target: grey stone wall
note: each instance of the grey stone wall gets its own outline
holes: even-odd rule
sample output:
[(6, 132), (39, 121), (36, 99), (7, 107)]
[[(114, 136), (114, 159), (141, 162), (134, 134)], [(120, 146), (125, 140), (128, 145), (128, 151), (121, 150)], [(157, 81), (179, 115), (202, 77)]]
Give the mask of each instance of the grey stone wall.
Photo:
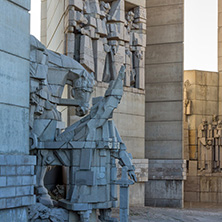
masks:
[(36, 159), (35, 156), (23, 155), (0, 155), (0, 210), (3, 209), (19, 207), (24, 206), (28, 206), (35, 203), (34, 188), (35, 181), (34, 168), (35, 163)]
[(0, 153), (28, 153), (29, 151), (28, 141), (29, 131), (28, 125), (29, 105), (29, 50), (30, 46), (29, 35), (29, 14), (28, 12), (30, 4), (29, 0), (23, 1), (13, 1), (1, 0), (0, 3), (1, 6), (0, 21), (0, 75), (1, 79), (0, 84), (0, 139), (1, 143), (0, 149)]
[[(145, 95), (146, 104), (145, 108), (146, 112), (145, 116), (146, 120), (145, 133), (145, 155), (149, 160), (149, 171), (158, 169), (163, 160), (171, 163), (173, 167), (180, 169), (182, 176), (184, 167), (181, 167), (183, 156), (183, 66), (183, 15), (184, 13), (183, 0), (147, 0), (147, 36), (146, 59), (146, 97)], [(159, 176), (160, 170), (156, 177), (149, 177), (146, 187), (146, 205), (151, 206), (183, 207), (183, 177), (175, 178), (173, 170), (168, 169), (163, 177)], [(164, 163), (161, 170), (164, 170)], [(155, 165), (152, 160), (156, 161)]]
[(0, 222), (6, 222), (10, 221), (23, 222), (27, 221), (27, 205), (35, 203), (35, 196), (33, 196), (35, 179), (34, 172), (35, 157), (29, 155), (29, 128), (28, 124), (29, 118), (29, 62), (30, 40), (30, 16), (28, 12), (30, 9), (30, 0), (0, 0), (0, 126), (0, 213)]

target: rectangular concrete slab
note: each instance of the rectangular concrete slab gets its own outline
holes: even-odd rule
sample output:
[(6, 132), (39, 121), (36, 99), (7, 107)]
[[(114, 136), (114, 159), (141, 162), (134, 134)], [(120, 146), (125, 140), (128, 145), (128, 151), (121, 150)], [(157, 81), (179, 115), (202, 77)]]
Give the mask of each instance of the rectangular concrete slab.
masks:
[(152, 44), (171, 43), (182, 42), (183, 40), (183, 26), (180, 24), (174, 24), (172, 25), (154, 26), (149, 27), (148, 25), (147, 30), (147, 43), (148, 45)]
[(145, 157), (149, 159), (178, 159), (182, 158), (182, 142), (180, 141), (147, 141), (146, 139), (145, 145), (146, 149), (145, 150)]
[[(157, 206), (161, 206), (166, 207), (166, 203), (162, 202), (162, 205), (161, 202), (158, 203), (158, 200), (162, 199), (163, 200), (169, 200), (168, 207), (172, 207), (170, 203), (170, 200), (175, 200), (179, 202), (182, 202), (183, 200), (182, 196), (183, 190), (183, 182), (181, 181), (174, 180), (170, 181), (166, 180), (149, 180), (146, 184), (146, 206), (154, 206), (153, 203), (152, 199), (156, 199), (158, 204)], [(178, 207), (182, 207), (179, 203)]]
[(183, 4), (183, 0), (147, 0), (147, 7), (162, 6), (167, 5), (182, 4)]
[(167, 25), (172, 24), (183, 23), (183, 4), (179, 4), (175, 5), (171, 5), (155, 7), (149, 8), (148, 6), (147, 11), (147, 24), (148, 26)]
[(175, 83), (158, 83), (146, 84), (146, 102), (151, 102), (158, 101), (156, 102), (163, 101), (182, 101), (182, 93), (183, 87), (182, 82), (179, 82)]
[(170, 122), (170, 121), (168, 122), (146, 122), (146, 134), (145, 136), (147, 141), (181, 141), (182, 139), (182, 122), (180, 121), (174, 121)]
[(30, 39), (30, 35), (29, 20), (30, 16), (28, 12), (25, 10), (17, 5), (11, 3), (11, 2), (5, 0), (1, 2), (0, 27), (0, 50), (3, 51), (7, 52), (22, 58), (29, 59)]
[(172, 121), (176, 120), (177, 121), (182, 120), (183, 116), (182, 115), (183, 109), (183, 105), (182, 101), (176, 102), (177, 101), (173, 102), (165, 101), (167, 102), (147, 102), (146, 105), (146, 121), (152, 122), (153, 121)]
[(9, 0), (10, 2), (15, 3), (15, 4), (20, 6), (25, 9), (29, 11), (31, 8), (31, 4), (30, 0)]
[(0, 152), (3, 153), (29, 153), (29, 135), (27, 132), (29, 131), (29, 127), (28, 123), (29, 119), (29, 109), (27, 108), (22, 108), (15, 106), (0, 104), (0, 126), (1, 124), (0, 131), (1, 148)]
[(4, 95), (5, 96), (0, 96), (0, 103), (2, 103), (20, 106), (24, 107), (29, 108), (29, 61), (23, 59), (4, 52), (0, 51), (0, 85), (1, 83), (0, 91), (0, 95)]
[(183, 44), (177, 43), (172, 43), (170, 44), (152, 45), (148, 45), (146, 49), (146, 65), (150, 64), (169, 63), (179, 62), (183, 62)]
[(146, 83), (170, 82), (182, 82), (183, 80), (183, 75), (178, 74), (181, 73), (183, 73), (183, 63), (170, 63), (168, 64), (154, 64), (146, 65), (146, 79), (145, 77)]

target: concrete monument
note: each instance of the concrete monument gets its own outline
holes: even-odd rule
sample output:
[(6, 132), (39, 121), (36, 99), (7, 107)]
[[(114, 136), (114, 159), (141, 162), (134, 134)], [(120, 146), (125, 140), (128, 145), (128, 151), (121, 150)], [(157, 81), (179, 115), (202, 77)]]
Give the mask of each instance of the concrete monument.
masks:
[[(76, 105), (77, 115), (82, 116), (87, 113), (89, 106), (89, 101), (93, 85), (93, 76), (86, 71), (82, 65), (69, 57), (58, 54), (46, 49), (38, 40), (31, 36), (31, 69), (30, 73), (31, 77), (30, 116), (30, 134), (31, 152), (37, 156), (36, 176), (37, 180), (36, 187), (37, 201), (45, 205), (52, 207), (53, 203), (44, 184), (44, 177), (48, 166), (64, 166), (68, 167), (68, 177), (66, 193), (66, 199), (60, 200), (58, 204), (67, 210), (77, 212), (81, 222), (89, 221), (92, 210), (99, 209), (100, 211), (99, 221), (117, 221), (111, 217), (111, 208), (117, 207), (117, 200), (116, 185), (119, 184), (121, 196), (120, 205), (121, 221), (127, 221), (128, 215), (128, 186), (136, 181), (135, 170), (131, 162), (132, 156), (126, 152), (126, 147), (122, 141), (117, 129), (112, 119), (113, 112), (117, 107), (121, 99), (123, 92), (123, 81), (125, 74), (125, 69), (122, 65), (118, 77), (110, 83), (104, 97), (93, 98), (93, 105), (90, 110), (89, 114), (66, 129), (62, 125), (61, 116), (57, 108), (58, 105)], [(62, 92), (66, 84), (70, 85), (74, 99), (62, 99)], [(115, 159), (119, 159), (119, 164), (123, 167), (121, 180), (117, 181), (117, 171)], [(43, 206), (39, 212), (37, 219), (42, 218), (42, 211), (47, 208)], [(132, 181), (128, 179), (127, 173), (131, 177)], [(33, 207), (31, 212), (37, 208)]]

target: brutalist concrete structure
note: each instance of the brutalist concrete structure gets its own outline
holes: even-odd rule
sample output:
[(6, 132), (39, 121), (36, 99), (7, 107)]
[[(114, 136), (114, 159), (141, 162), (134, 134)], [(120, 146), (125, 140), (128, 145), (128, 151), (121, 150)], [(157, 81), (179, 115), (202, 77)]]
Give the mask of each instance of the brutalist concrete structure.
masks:
[(35, 203), (34, 186), (35, 182), (34, 167), (36, 160), (35, 156), (29, 156), (29, 129), (28, 125), (29, 119), (29, 61), (30, 41), (29, 20), (30, 0), (13, 1), (1, 0), (0, 3), (1, 7), (0, 24), (1, 33), (0, 38), (0, 121), (0, 170), (0, 217), (2, 222), (11, 221), (15, 221), (22, 222), (27, 221), (27, 206)]
[[(183, 155), (183, 40), (183, 17), (184, 11), (183, 0), (165, 1), (148, 0), (144, 1), (89, 1), (91, 5), (101, 6), (89, 9), (87, 1), (62, 1), (55, 3), (51, 1), (42, 0), (42, 22), (41, 39), (46, 46), (61, 53), (65, 53), (72, 57), (78, 55), (78, 46), (75, 42), (85, 42), (84, 48), (80, 48), (79, 61), (88, 69), (95, 72), (97, 82), (94, 90), (98, 96), (101, 92), (101, 85), (105, 91), (107, 78), (103, 78), (103, 65), (106, 61), (107, 52), (103, 53), (103, 46), (107, 44), (114, 48), (118, 45), (113, 57), (117, 65), (121, 61), (138, 76), (134, 85), (126, 79), (124, 88), (126, 100), (114, 117), (121, 134), (126, 143), (129, 150), (138, 161), (138, 172), (146, 172), (145, 174), (140, 173), (141, 182), (131, 189), (131, 204), (144, 204), (151, 206), (183, 207), (184, 180), (186, 179), (186, 166)], [(68, 124), (76, 120), (73, 111), (68, 108), (65, 114)], [(149, 180), (144, 191), (143, 175), (148, 174), (148, 167), (145, 163), (145, 158), (150, 160), (149, 165)], [(131, 55), (137, 55), (133, 61), (132, 70), (130, 62), (126, 59)], [(124, 30), (125, 26), (128, 33), (132, 33), (128, 40)], [(105, 40), (100, 44), (100, 38)], [(142, 51), (136, 53), (138, 49)]]

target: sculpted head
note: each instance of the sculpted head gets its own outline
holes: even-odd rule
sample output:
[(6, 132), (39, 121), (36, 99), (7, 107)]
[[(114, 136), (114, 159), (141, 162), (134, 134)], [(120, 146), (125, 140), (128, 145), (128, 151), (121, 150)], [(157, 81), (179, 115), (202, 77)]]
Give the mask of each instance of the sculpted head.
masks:
[(79, 104), (76, 109), (76, 115), (79, 116), (83, 116), (87, 114), (89, 109), (89, 103), (90, 99), (93, 89), (94, 82), (94, 78), (93, 74), (88, 74), (90, 75), (84, 76), (84, 75), (77, 79), (74, 83), (73, 87), (71, 91), (72, 97), (79, 101)]

